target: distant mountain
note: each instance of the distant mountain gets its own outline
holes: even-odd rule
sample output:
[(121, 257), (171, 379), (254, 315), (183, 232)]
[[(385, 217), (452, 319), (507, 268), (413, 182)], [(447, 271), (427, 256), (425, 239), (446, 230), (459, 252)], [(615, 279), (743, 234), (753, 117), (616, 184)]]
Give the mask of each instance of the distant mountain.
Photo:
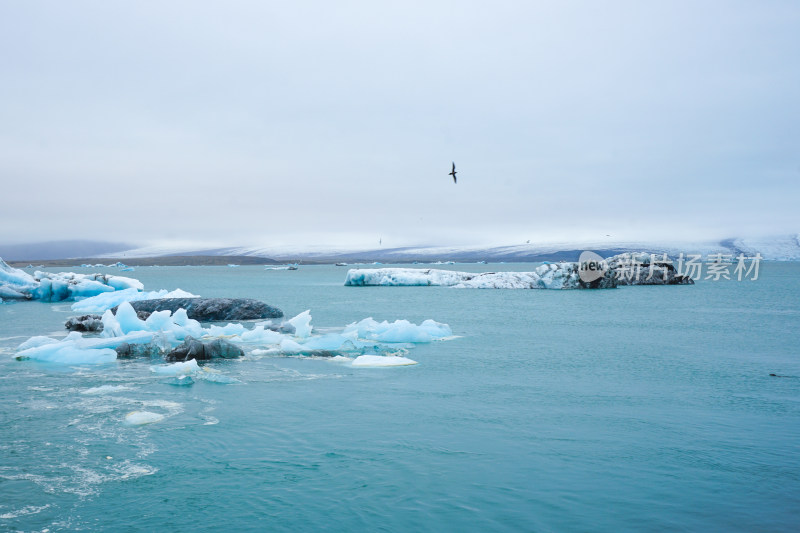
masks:
[(95, 257), (99, 257), (119, 253), (131, 248), (130, 244), (123, 243), (103, 242), (84, 240), (72, 240), (68, 241), (58, 241), (20, 244), (6, 245), (0, 244), (0, 258), (9, 261), (27, 261)]
[(668, 255), (675, 258), (681, 253), (702, 255), (704, 259), (710, 254), (722, 253), (736, 256), (742, 253), (749, 257), (759, 253), (766, 260), (800, 260), (800, 235), (794, 234), (760, 239), (731, 238), (718, 241), (694, 242), (623, 242), (619, 241), (545, 244), (530, 243), (502, 246), (469, 246), (453, 247), (431, 246), (361, 249), (314, 246), (240, 247), (209, 249), (149, 247), (126, 250), (106, 257), (125, 258), (200, 255), (213, 255), (259, 257), (288, 262), (302, 261), (311, 262), (376, 262), (388, 263), (450, 261), (465, 262), (487, 261), (492, 262), (576, 261), (583, 250), (591, 250), (605, 257), (629, 251), (641, 251)]
[(202, 248), (157, 246), (135, 248), (122, 243), (83, 241), (66, 241), (13, 245), (0, 245), (0, 257), (8, 261), (28, 261), (82, 258), (100, 258), (130, 261), (137, 259), (172, 257), (181, 264), (191, 262), (190, 256), (201, 256), (206, 263), (216, 257), (262, 258), (284, 262), (331, 263), (335, 262), (396, 263), (448, 261), (465, 262), (507, 262), (576, 261), (583, 250), (591, 250), (605, 257), (629, 251), (641, 251), (661, 254), (666, 253), (674, 259), (681, 254), (701, 254), (704, 259), (710, 254), (722, 253), (736, 256), (743, 252), (748, 258), (758, 253), (766, 260), (800, 260), (800, 234), (756, 239), (731, 238), (718, 241), (657, 243), (653, 242), (572, 242), (544, 244), (528, 243), (503, 246), (462, 246), (458, 247), (428, 246), (362, 249), (319, 246), (235, 247), (206, 249)]

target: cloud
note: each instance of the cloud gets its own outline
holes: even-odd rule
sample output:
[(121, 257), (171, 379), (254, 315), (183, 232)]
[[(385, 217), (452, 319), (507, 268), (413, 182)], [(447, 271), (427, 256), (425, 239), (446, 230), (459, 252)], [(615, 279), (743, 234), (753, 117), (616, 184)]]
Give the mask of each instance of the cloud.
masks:
[[(28, 2), (3, 6), (0, 21), (0, 75), (0, 174), (3, 178), (0, 242), (85, 238), (129, 241), (204, 240), (234, 244), (270, 241), (374, 241), (379, 235), (406, 243), (503, 242), (505, 238), (577, 238), (610, 232), (628, 237), (722, 237), (745, 232), (797, 232), (800, 162), (797, 157), (800, 74), (794, 67), (800, 46), (795, 35), (800, 8), (790, 3), (761, 6), (721, 2), (650, 5), (638, 3), (454, 3), (420, 4), (236, 2), (224, 8), (197, 3), (63, 4)], [(460, 168), (458, 186), (446, 175), (454, 159)]]

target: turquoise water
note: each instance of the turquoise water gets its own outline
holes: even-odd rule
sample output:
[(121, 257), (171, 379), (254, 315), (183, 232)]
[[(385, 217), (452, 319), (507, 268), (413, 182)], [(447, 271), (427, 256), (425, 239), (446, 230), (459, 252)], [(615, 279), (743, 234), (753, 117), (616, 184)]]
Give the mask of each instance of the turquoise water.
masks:
[[(62, 334), (70, 305), (29, 302), (0, 304), (0, 530), (236, 530), (535, 531), (795, 531), (800, 527), (800, 334), (800, 263), (766, 263), (757, 281), (700, 281), (696, 286), (630, 287), (601, 291), (466, 290), (432, 287), (343, 287), (346, 267), (306, 266), (297, 271), (266, 271), (261, 267), (141, 267), (132, 273), (148, 290), (180, 288), (202, 296), (255, 297), (282, 308), (288, 317), (310, 308), (315, 328), (341, 327), (362, 318), (423, 320), (429, 318), (449, 324), (459, 338), (417, 346), (408, 354), (419, 366), (362, 370), (316, 358), (268, 357), (210, 363), (212, 367), (243, 382), (232, 386), (199, 381), (190, 387), (169, 386), (149, 371), (150, 361), (132, 360), (105, 366), (68, 367), (13, 360), (14, 347), (31, 335)], [(136, 428), (122, 425), (123, 416), (134, 409), (165, 414), (164, 421)], [(530, 265), (454, 265), (457, 270), (530, 270)]]

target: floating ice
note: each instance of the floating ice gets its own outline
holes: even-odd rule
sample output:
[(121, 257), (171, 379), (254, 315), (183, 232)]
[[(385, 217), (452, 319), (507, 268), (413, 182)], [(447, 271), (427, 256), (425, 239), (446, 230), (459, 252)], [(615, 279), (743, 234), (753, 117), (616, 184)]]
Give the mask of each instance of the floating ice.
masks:
[(303, 345), (298, 343), (293, 340), (288, 338), (284, 338), (280, 343), (280, 352), (285, 353), (302, 353), (310, 350)]
[(101, 348), (87, 348), (75, 346), (75, 343), (70, 342), (68, 343), (53, 343), (20, 352), (15, 356), (19, 360), (31, 359), (44, 362), (66, 364), (100, 364), (116, 361), (116, 353), (113, 349)]
[(267, 329), (262, 325), (258, 325), (254, 329), (243, 332), (238, 339), (234, 338), (230, 339), (232, 341), (239, 341), (248, 343), (269, 345), (270, 344), (279, 344), (284, 339), (284, 335), (278, 332)]
[(190, 360), (185, 362), (178, 362), (166, 365), (155, 365), (150, 367), (151, 371), (157, 374), (170, 376), (191, 375), (201, 370), (195, 359)]
[(37, 283), (33, 277), (22, 270), (11, 267), (0, 258), (0, 297), (10, 299), (28, 299), (32, 298), (31, 292), (36, 288)]
[(418, 364), (417, 362), (404, 357), (394, 356), (383, 356), (366, 354), (358, 357), (352, 362), (352, 366), (357, 367), (381, 367), (406, 366)]
[(15, 358), (19, 360), (35, 360), (45, 362), (67, 364), (98, 364), (116, 361), (117, 354), (114, 348), (124, 343), (133, 344), (139, 344), (152, 341), (153, 333), (142, 331), (136, 331), (129, 334), (113, 338), (85, 338), (78, 332), (72, 332), (60, 341), (46, 337), (33, 337), (19, 346)]
[(117, 309), (116, 316), (108, 309), (102, 316), (103, 326), (102, 337), (111, 338), (123, 336), (135, 331), (141, 331), (154, 333), (158, 332), (163, 333), (166, 340), (171, 344), (178, 345), (188, 334), (198, 338), (208, 335), (209, 331), (203, 328), (199, 322), (188, 318), (185, 310), (180, 309), (173, 314), (166, 310), (152, 313), (147, 320), (140, 320), (129, 302), (123, 302)]
[(311, 320), (310, 310), (306, 310), (293, 318), (287, 321), (290, 324), (295, 328), (295, 336), (302, 338), (308, 338), (311, 334), (312, 328), (310, 324)]
[(127, 414), (124, 419), (123, 424), (130, 426), (135, 426), (149, 424), (161, 421), (165, 418), (164, 415), (146, 411), (134, 411)]
[(35, 336), (30, 338), (18, 346), (18, 350), (26, 350), (50, 344), (57, 343), (58, 340), (45, 336)]
[(40, 299), (46, 301), (58, 301), (91, 297), (102, 293), (128, 289), (143, 290), (143, 285), (137, 280), (128, 277), (99, 274), (78, 274), (69, 272), (55, 273), (36, 271), (32, 276), (19, 269), (12, 268), (0, 258), (0, 297), (12, 299)]
[(370, 317), (344, 327), (343, 336), (353, 332), (357, 333), (358, 338), (395, 343), (403, 343), (407, 342), (418, 343), (424, 343), (452, 336), (452, 331), (447, 324), (439, 323), (429, 319), (418, 326), (406, 320), (397, 320), (391, 324), (387, 321), (378, 322)]
[(353, 331), (346, 334), (339, 334), (333, 333), (307, 339), (303, 344), (306, 350), (313, 351), (319, 350), (332, 351), (337, 351), (347, 348), (354, 349), (357, 342), (357, 332)]
[(241, 335), (248, 331), (242, 323), (229, 323), (224, 326), (211, 325), (208, 329), (208, 335), (215, 337)]
[(111, 292), (107, 292), (75, 302), (71, 307), (72, 310), (81, 313), (102, 313), (119, 305), (124, 302), (129, 302), (154, 299), (167, 298), (196, 298), (198, 296), (179, 289), (172, 291), (163, 290), (157, 291), (142, 292), (135, 288), (130, 288)]
[(117, 308), (115, 318), (123, 334), (126, 334), (135, 331), (145, 330), (147, 325), (145, 321), (139, 319), (137, 313), (129, 303), (125, 302)]
[[(167, 310), (151, 313), (146, 320), (141, 320), (129, 302), (121, 302), (115, 314), (108, 310), (102, 315), (103, 329), (101, 335), (84, 337), (78, 332), (72, 332), (62, 340), (45, 337), (32, 337), (19, 346), (15, 358), (66, 363), (103, 363), (116, 360), (118, 348), (123, 357), (151, 352), (125, 345), (149, 345), (164, 353), (179, 345), (189, 336), (205, 341), (223, 338), (232, 343), (252, 345), (247, 351), (252, 355), (279, 354), (303, 354), (331, 356), (343, 353), (357, 355), (369, 352), (383, 353), (393, 350), (413, 348), (413, 343), (425, 343), (452, 337), (452, 331), (448, 325), (429, 319), (417, 325), (406, 320), (385, 321), (381, 322), (368, 318), (344, 327), (342, 331), (313, 335), (310, 311), (304, 311), (289, 321), (287, 330), (295, 330), (295, 335), (267, 329), (270, 323), (261, 323), (250, 329), (240, 323), (230, 323), (224, 326), (211, 325), (205, 329), (197, 320), (189, 319), (185, 309), (179, 309), (173, 313)], [(199, 369), (195, 360), (170, 365), (150, 367), (154, 373), (170, 376), (192, 374)]]
[[(345, 284), (349, 286), (444, 286), (460, 288), (546, 289), (571, 289), (590, 288), (580, 279), (577, 263), (542, 264), (532, 272), (502, 272), (472, 273), (432, 269), (394, 268), (372, 269), (353, 269), (348, 271)], [(613, 286), (613, 277), (610, 276), (609, 286)]]

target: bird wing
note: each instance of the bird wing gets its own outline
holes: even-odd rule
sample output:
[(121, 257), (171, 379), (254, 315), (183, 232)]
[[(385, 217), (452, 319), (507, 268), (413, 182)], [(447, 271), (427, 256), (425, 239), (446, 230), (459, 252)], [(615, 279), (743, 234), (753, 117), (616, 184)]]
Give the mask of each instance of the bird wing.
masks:
[(455, 172), (455, 164), (453, 161), (452, 166), (452, 172)]

